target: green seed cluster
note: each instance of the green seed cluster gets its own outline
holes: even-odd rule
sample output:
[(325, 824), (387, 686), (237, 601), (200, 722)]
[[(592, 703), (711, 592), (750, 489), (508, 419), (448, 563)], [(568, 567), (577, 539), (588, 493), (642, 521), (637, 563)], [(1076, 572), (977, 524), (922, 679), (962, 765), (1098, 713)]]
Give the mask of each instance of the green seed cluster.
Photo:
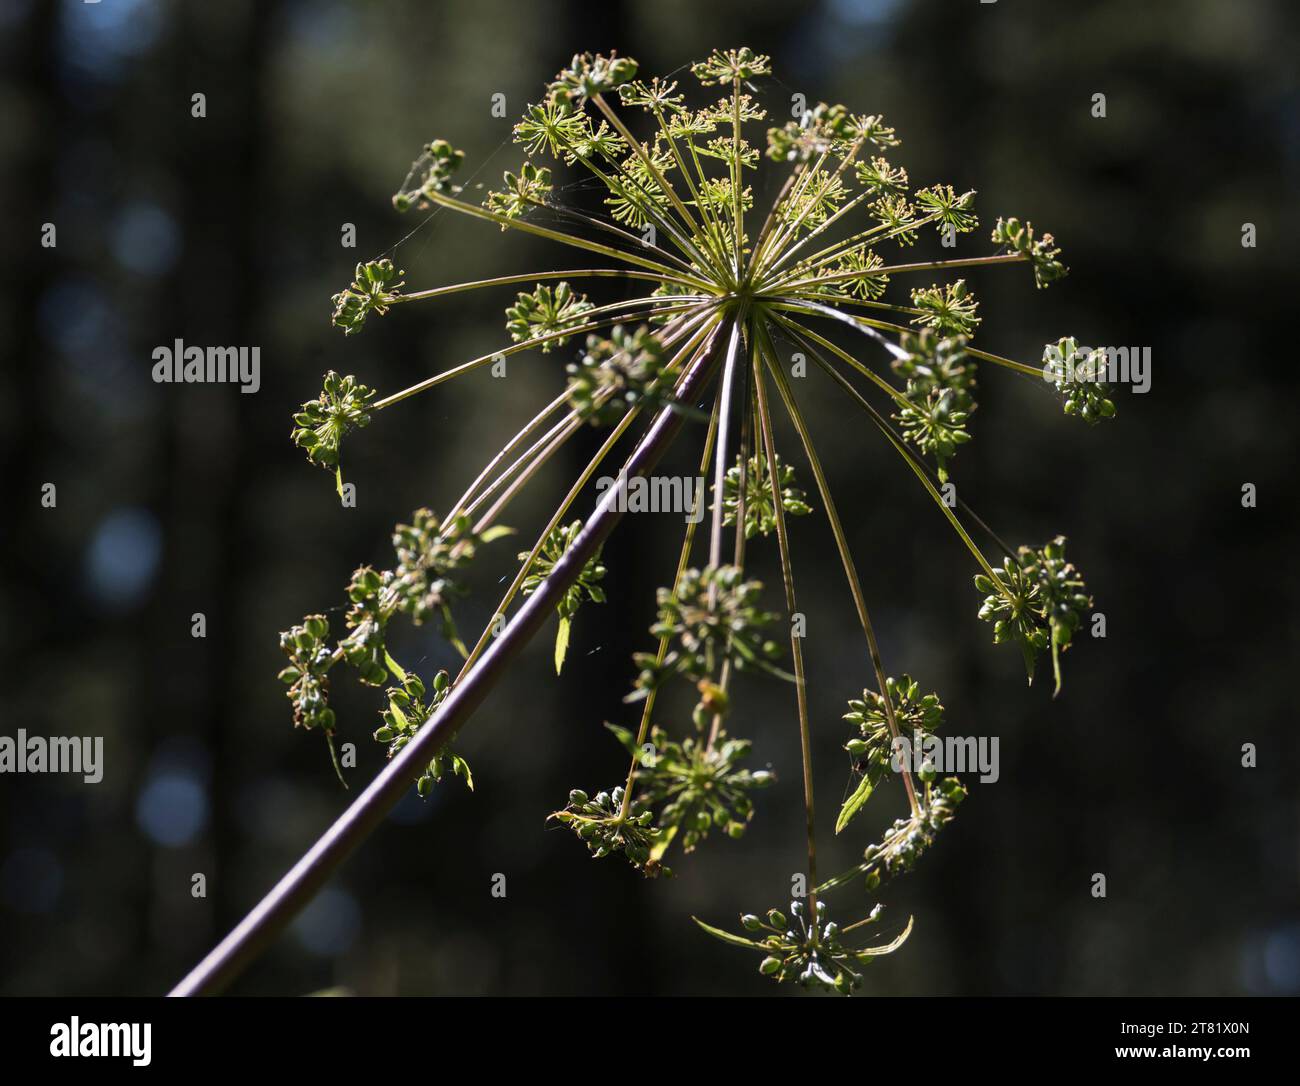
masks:
[[(739, 462), (728, 469), (724, 481), (724, 525), (735, 525), (741, 503), (742, 485), (744, 497), (745, 536), (748, 540), (756, 535), (769, 536), (776, 528), (777, 518), (766, 456), (760, 453), (746, 460), (743, 471)], [(782, 507), (787, 516), (802, 516), (810, 514), (813, 510), (804, 493), (795, 483), (795, 469), (783, 461), (778, 454), (775, 461), (775, 471)]]
[(880, 115), (853, 115), (844, 105), (819, 103), (797, 120), (790, 121), (780, 128), (770, 128), (767, 132), (767, 157), (777, 162), (805, 163), (822, 154), (846, 155), (859, 139), (879, 149), (886, 149), (900, 145), (893, 128), (885, 125)]
[(905, 357), (893, 360), (892, 369), (906, 380), (903, 394), (907, 402), (893, 417), (900, 423), (903, 438), (921, 451), (935, 456), (940, 482), (947, 480), (947, 462), (961, 445), (971, 440), (966, 425), (977, 405), (974, 399), (975, 367), (965, 350), (966, 337), (960, 334), (947, 336), (927, 326), (918, 333), (902, 336), (900, 344), (907, 353)]
[(375, 392), (351, 376), (343, 377), (331, 370), (325, 377), (322, 391), (316, 400), (306, 402), (294, 416), (295, 427), (290, 434), (294, 443), (305, 450), (310, 461), (329, 470), (338, 468), (341, 439), (349, 430), (366, 426), (370, 420), (370, 411)]
[(672, 872), (651, 857), (661, 830), (653, 824), (653, 813), (634, 801), (623, 813), (624, 789), (616, 786), (611, 792), (601, 792), (592, 797), (582, 790), (571, 790), (568, 804), (563, 810), (555, 812), (551, 817), (567, 825), (587, 846), (593, 857), (600, 858), (613, 854), (622, 854), (629, 863), (648, 877), (671, 876)]
[(715, 827), (731, 838), (741, 837), (755, 810), (750, 792), (771, 785), (776, 775), (766, 770), (751, 771), (739, 765), (749, 754), (753, 743), (745, 739), (731, 739), (720, 731), (712, 746), (693, 736), (678, 742), (657, 726), (648, 733), (653, 756), (637, 745), (635, 737), (628, 729), (606, 724), (622, 745), (640, 764), (635, 778), (639, 787), (638, 802), (647, 807), (660, 805), (657, 821), (662, 830), (680, 839), (684, 851), (690, 853)]
[(1000, 217), (996, 223), (991, 237), (994, 243), (1008, 247), (1026, 257), (1032, 266), (1036, 284), (1040, 289), (1065, 276), (1068, 269), (1058, 259), (1061, 250), (1054, 245), (1054, 238), (1049, 232), (1036, 239), (1032, 225), (1013, 217), (1004, 219)]
[(1020, 547), (1015, 558), (1006, 558), (1001, 568), (994, 570), (1005, 591), (1001, 591), (987, 575), (974, 577), (975, 588), (987, 595), (978, 613), (981, 619), (994, 623), (994, 643), (1014, 642), (1020, 646), (1031, 683), (1037, 654), (1051, 647), (1057, 692), (1061, 684), (1059, 655), (1068, 648), (1085, 613), (1092, 605), (1092, 600), (1077, 569), (1064, 558), (1065, 536), (1058, 536), (1040, 548)]
[(844, 294), (871, 302), (884, 296), (890, 281), (890, 275), (878, 272), (885, 262), (883, 257), (871, 250), (853, 249), (838, 258), (833, 267), (834, 274), (840, 276), (850, 273), (857, 274), (854, 278), (837, 279), (835, 283), (826, 285), (825, 292), (833, 299)]
[(710, 57), (704, 61), (694, 63), (691, 67), (692, 73), (704, 86), (717, 85), (748, 80), (771, 74), (770, 57), (758, 54), (748, 47), (725, 50), (714, 50)]
[(319, 728), (328, 733), (333, 731), (336, 717), (328, 705), (328, 685), (327, 673), (334, 661), (333, 653), (326, 640), (329, 635), (329, 621), (324, 615), (309, 615), (301, 623), (280, 634), (280, 648), (289, 658), (289, 665), (279, 673), (279, 679), (290, 685), (288, 696), (293, 706), (295, 726), (310, 729)]
[[(789, 906), (789, 915), (773, 908), (763, 916), (748, 914), (741, 916), (741, 925), (745, 931), (761, 937), (753, 939), (730, 935), (696, 921), (704, 930), (726, 941), (748, 946), (766, 953), (758, 968), (760, 973), (781, 983), (793, 982), (805, 987), (848, 995), (862, 985), (861, 969), (875, 957), (890, 953), (903, 943), (910, 932), (910, 925), (900, 937), (883, 946), (854, 948), (844, 943), (840, 926), (829, 919), (825, 901), (817, 900), (813, 917), (804, 901), (796, 900)], [(878, 906), (856, 927), (878, 923), (882, 908)]]
[(936, 184), (930, 187), (917, 190), (915, 194), (916, 202), (925, 215), (935, 215), (938, 228), (941, 232), (946, 226), (958, 233), (972, 232), (978, 225), (978, 217), (974, 211), (974, 190), (958, 195), (951, 185)]
[(959, 335), (970, 336), (982, 321), (977, 312), (979, 303), (963, 278), (950, 283), (915, 289), (911, 293), (912, 305), (922, 312), (911, 323), (929, 327), (949, 336)]
[(955, 817), (956, 809), (967, 795), (967, 790), (957, 778), (949, 777), (928, 786), (929, 798), (919, 815), (897, 819), (879, 843), (868, 846), (864, 853), (864, 860), (867, 867), (866, 890), (873, 893), (885, 879), (895, 877), (911, 870), (918, 858), (934, 844), (938, 831)]
[[(1106, 359), (1104, 350), (1093, 350), (1085, 359), (1080, 359), (1078, 342), (1072, 337), (1066, 337), (1044, 347), (1043, 361), (1046, 369), (1055, 376), (1054, 386), (1063, 399), (1064, 414), (1080, 417), (1091, 426), (1116, 415), (1116, 406), (1111, 398), (1112, 392), (1111, 386), (1101, 380)], [(1068, 361), (1071, 368), (1065, 368)]]
[(452, 191), (451, 176), (461, 167), (465, 153), (453, 147), (447, 140), (437, 139), (425, 145), (408, 173), (402, 187), (392, 198), (393, 207), (400, 212), (404, 212), (415, 206), (425, 206), (431, 193), (448, 193)]
[(409, 616), (415, 626), (439, 618), (443, 637), (458, 646), (459, 639), (451, 611), (451, 603), (468, 593), (462, 575), (475, 558), (480, 547), (510, 532), (510, 528), (498, 527), (475, 534), (470, 517), (462, 513), (443, 523), (428, 507), (415, 510), (410, 524), (398, 524), (391, 535), (397, 562), (392, 572), (391, 589), (396, 608)]
[(582, 325), (584, 313), (595, 307), (584, 296), (576, 295), (568, 283), (562, 281), (553, 288), (540, 283), (532, 293), (519, 293), (515, 304), (506, 310), (506, 328), (513, 342), (521, 342), (542, 337), (550, 337), (540, 348), (545, 354), (568, 341), (568, 336), (562, 334), (568, 329)]
[[(399, 686), (387, 690), (389, 705), (381, 714), (383, 725), (374, 732), (374, 740), (388, 745), (387, 756), (392, 759), (411, 741), (422, 726), (431, 718), (450, 692), (451, 682), (447, 671), (439, 671), (432, 680), (432, 697), (426, 702), (425, 685), (415, 675), (406, 675)], [(448, 771), (464, 780), (468, 788), (473, 791), (473, 779), (468, 763), (446, 743), (432, 758), (416, 781), (417, 791), (421, 797), (427, 797), (434, 783), (439, 782)]]
[(391, 581), (391, 573), (381, 574), (368, 565), (355, 570), (347, 590), (351, 603), (346, 620), (351, 633), (340, 642), (344, 657), (350, 665), (357, 669), (361, 681), (367, 685), (380, 686), (387, 680), (385, 633), (387, 624), (392, 611), (384, 606), (383, 591), (386, 579)]
[[(858, 726), (860, 735), (849, 740), (844, 747), (854, 761), (854, 773), (861, 775), (855, 786), (844, 801), (837, 819), (836, 832), (840, 833), (861, 810), (892, 767), (892, 735), (889, 724), (888, 710), (892, 707), (899, 735), (913, 744), (916, 733), (929, 734), (941, 727), (944, 710), (936, 694), (921, 696), (918, 683), (905, 673), (901, 679), (887, 678), (884, 696), (876, 690), (865, 689), (861, 700), (850, 700), (844, 719)], [(934, 774), (923, 770), (918, 774), (922, 780), (932, 780)]]
[(344, 331), (345, 335), (352, 335), (361, 331), (369, 314), (386, 315), (389, 307), (399, 296), (404, 283), (400, 278), (404, 273), (393, 265), (391, 260), (385, 258), (357, 264), (353, 283), (343, 291), (332, 296), (333, 307), (332, 324)]
[[(576, 520), (565, 526), (557, 526), (546, 538), (521, 585), (522, 595), (529, 595), (538, 589), (552, 573), (556, 565), (572, 545), (582, 528), (582, 521)], [(586, 562), (578, 576), (561, 597), (556, 609), (561, 619), (573, 619), (584, 601), (604, 603), (607, 597), (599, 582), (606, 576), (607, 569), (600, 560), (600, 548)], [(522, 552), (517, 556), (522, 562), (529, 558), (530, 552)]]
[(959, 409), (960, 395), (950, 390), (934, 389), (925, 393), (920, 393), (909, 388), (905, 393), (908, 403), (892, 416), (899, 422), (903, 438), (921, 451), (935, 457), (940, 482), (948, 480), (947, 462), (955, 453), (958, 447), (968, 442), (971, 436), (966, 427), (970, 412)]
[(659, 608), (658, 619), (649, 631), (656, 637), (667, 637), (675, 644), (660, 663), (653, 654), (640, 653), (633, 657), (641, 668), (631, 700), (643, 696), (675, 674), (697, 681), (709, 678), (715, 666), (728, 659), (736, 669), (772, 669), (770, 661), (780, 655), (779, 646), (766, 637), (765, 630), (778, 616), (758, 606), (763, 584), (755, 580), (745, 580), (741, 568), (728, 565), (683, 571), (676, 590), (661, 587), (657, 594)]
[(659, 339), (646, 324), (631, 332), (619, 324), (605, 337), (594, 333), (588, 336), (585, 349), (578, 361), (567, 366), (569, 405), (579, 416), (595, 426), (608, 426), (619, 422), (631, 408), (639, 405), (653, 410), (672, 402), (663, 370), (665, 353)]
[[(347, 588), (349, 604), (346, 621), (349, 632), (331, 648), (329, 621), (322, 615), (313, 615), (280, 635), (280, 644), (290, 663), (279, 675), (288, 685), (296, 725), (333, 732), (335, 717), (327, 702), (329, 684), (325, 674), (340, 660), (355, 668), (362, 684), (381, 687), (392, 674), (402, 685), (397, 696), (389, 690), (389, 712), (399, 711), (408, 701), (415, 706), (407, 718), (422, 723), (447, 687), (446, 676), (434, 679), (435, 701), (422, 707), (423, 687), (417, 677), (408, 674), (390, 655), (386, 641), (387, 628), (395, 614), (404, 613), (417, 625), (435, 617), (440, 619), (444, 637), (463, 651), (450, 611), (451, 601), (466, 592), (460, 577), (481, 545), (510, 530), (500, 527), (475, 534), (469, 518), (461, 514), (444, 524), (429, 509), (417, 509), (410, 524), (398, 524), (392, 538), (397, 561), (393, 569), (378, 570), (366, 565), (355, 570)], [(444, 750), (426, 776), (439, 780), (444, 764), (468, 779), (468, 767)], [(385, 717), (386, 727), (397, 728), (398, 724)]]
[[(552, 190), (551, 170), (546, 167), (538, 167), (526, 160), (517, 174), (507, 171), (503, 174), (504, 186), (502, 190), (489, 193), (485, 201), (488, 210), (512, 219), (517, 218), (544, 202)], [(501, 229), (505, 230), (507, 226), (503, 223)]]
[[(561, 672), (569, 643), (572, 620), (585, 600), (603, 604), (606, 599), (605, 591), (599, 583), (605, 577), (607, 570), (600, 560), (600, 548), (584, 564), (578, 575), (564, 592), (556, 606), (559, 622), (555, 651), (555, 662), (557, 674)], [(575, 520), (567, 526), (558, 526), (549, 533), (531, 564), (521, 585), (521, 593), (526, 596), (538, 590), (552, 574), (558, 564), (577, 538), (582, 528), (582, 521)], [(518, 556), (521, 561), (528, 561), (532, 552), (521, 552)]]
[(616, 89), (636, 76), (638, 65), (635, 60), (625, 57), (618, 57), (612, 53), (609, 57), (585, 53), (574, 55), (569, 67), (559, 72), (548, 88), (550, 99), (554, 102), (562, 102), (572, 106), (580, 106), (589, 99)]
[[(859, 727), (861, 736), (849, 741), (845, 748), (856, 761), (872, 764), (889, 761), (890, 734), (885, 699), (877, 690), (865, 689), (861, 700), (848, 701), (849, 711), (842, 718)], [(905, 673), (898, 679), (891, 677), (886, 680), (886, 690), (899, 732), (910, 740), (913, 732), (932, 733), (942, 726), (944, 710), (937, 694), (920, 695), (918, 682)]]

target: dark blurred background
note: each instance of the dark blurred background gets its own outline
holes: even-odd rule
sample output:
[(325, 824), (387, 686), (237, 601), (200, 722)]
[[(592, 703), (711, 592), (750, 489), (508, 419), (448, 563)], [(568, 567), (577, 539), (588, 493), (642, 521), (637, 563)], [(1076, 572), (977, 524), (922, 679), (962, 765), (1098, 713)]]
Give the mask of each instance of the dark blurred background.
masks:
[[(1300, 140), (1299, 11), (1285, 0), (1057, 3), (925, 0), (355, 3), (0, 0), (0, 208), (4, 579), (0, 588), (2, 731), (105, 736), (104, 781), (0, 777), (0, 991), (10, 994), (161, 992), (180, 977), (270, 886), (382, 765), (374, 693), (336, 682), (341, 732), (360, 752), (350, 796), (335, 783), (321, 737), (292, 729), (276, 634), (308, 612), (336, 607), (354, 566), (389, 561), (388, 532), (420, 504), (446, 508), (500, 442), (557, 388), (558, 355), (515, 359), (504, 384), (479, 373), (396, 408), (347, 444), (360, 507), (341, 510), (330, 480), (289, 444), (290, 415), (332, 367), (388, 391), (499, 345), (510, 288), (400, 309), (348, 340), (328, 325), (329, 295), (349, 282), (353, 263), (393, 250), (411, 288), (577, 262), (554, 246), (447, 216), (398, 218), (388, 201), (420, 143), (440, 135), (467, 151), (467, 177), (492, 184), (519, 160), (509, 126), (574, 51), (619, 49), (651, 73), (675, 71), (717, 46), (748, 44), (774, 57), (768, 108), (785, 109), (793, 92), (886, 115), (913, 181), (978, 189), (982, 228), (963, 245), (982, 253), (997, 214), (1024, 216), (1057, 235), (1073, 275), (1042, 293), (1022, 269), (971, 272), (984, 304), (980, 346), (1030, 362), (1056, 337), (1152, 347), (1153, 390), (1121, 395), (1117, 421), (1091, 430), (1033, 384), (984, 366), (974, 440), (954, 464), (960, 491), (1013, 545), (1065, 533), (1109, 626), (1106, 640), (1079, 639), (1057, 702), (977, 620), (969, 557), (901, 462), (814, 376), (803, 387), (875, 613), (887, 666), (941, 692), (952, 732), (1001, 737), (1001, 780), (980, 785), (919, 869), (884, 892), (891, 929), (915, 913), (911, 944), (869, 971), (869, 991), (902, 994), (1300, 993), (1300, 855), (1295, 716), (1294, 362), (1278, 337), (1294, 306)], [(235, 985), (236, 993), (303, 993), (338, 985), (360, 993), (770, 993), (750, 957), (695, 931), (689, 913), (719, 921), (784, 903), (803, 848), (792, 692), (759, 677), (741, 686), (733, 725), (780, 774), (743, 841), (709, 840), (670, 882), (648, 883), (544, 823), (571, 787), (610, 787), (626, 765), (601, 721), (635, 722), (620, 700), (676, 557), (676, 518), (641, 518), (606, 549), (612, 603), (581, 612), (564, 678), (554, 681), (548, 631), (461, 734), (478, 790), (447, 781), (424, 803), (412, 793), (285, 937)], [(829, 834), (845, 782), (843, 702), (871, 680), (824, 520), (809, 518), (792, 532), (806, 612), (824, 872), (844, 866), (905, 803), (895, 788), (841, 841)], [(262, 346), (262, 390), (152, 384), (150, 351), (174, 340)], [(506, 516), (530, 540), (595, 440), (585, 434)], [(519, 547), (493, 547), (459, 616), (463, 630), (480, 629)], [(403, 630), (397, 647), (426, 676), (455, 657), (434, 635)], [(1242, 509), (1242, 483), (1258, 486), (1259, 508)], [(1241, 767), (1242, 743), (1258, 745), (1258, 768)], [(1108, 875), (1108, 897), (1090, 896), (1092, 873)], [(43, 483), (57, 484), (57, 508), (40, 507)], [(57, 224), (57, 248), (40, 247), (44, 222)], [(495, 872), (508, 875), (506, 899), (488, 893)], [(207, 639), (191, 637), (192, 613), (206, 614)], [(208, 897), (190, 896), (193, 873), (207, 875)], [(340, 246), (342, 224), (356, 224), (357, 248)], [(490, 116), (494, 93), (506, 94), (508, 118)], [(695, 437), (671, 461), (689, 472)], [(206, 94), (207, 117), (191, 117), (192, 94)]]

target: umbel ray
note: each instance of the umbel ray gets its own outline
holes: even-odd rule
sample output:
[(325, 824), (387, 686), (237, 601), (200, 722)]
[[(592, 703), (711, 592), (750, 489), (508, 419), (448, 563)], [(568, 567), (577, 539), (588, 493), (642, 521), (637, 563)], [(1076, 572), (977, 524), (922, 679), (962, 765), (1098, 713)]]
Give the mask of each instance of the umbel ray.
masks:
[[(473, 777), (451, 742), (517, 654), (556, 612), (555, 670), (563, 666), (573, 621), (584, 606), (605, 601), (602, 546), (622, 513), (618, 488), (604, 489), (585, 520), (574, 514), (600, 477), (645, 478), (674, 439), (692, 442), (708, 486), (706, 518), (687, 517), (676, 558), (667, 555), (647, 652), (636, 654), (627, 699), (639, 721), (634, 729), (608, 726), (624, 760), (609, 788), (572, 791), (549, 818), (571, 829), (597, 859), (617, 855), (645, 876), (663, 876), (711, 837), (740, 838), (773, 774), (747, 765), (750, 744), (731, 712), (734, 683), (754, 672), (791, 686), (791, 755), (797, 741), (807, 836), (806, 895), (787, 908), (742, 915), (738, 933), (695, 921), (715, 937), (758, 952), (765, 976), (845, 993), (857, 988), (869, 959), (898, 949), (913, 925), (872, 940), (882, 883), (912, 868), (966, 795), (961, 782), (890, 758), (894, 739), (932, 734), (943, 725), (943, 704), (908, 675), (891, 676), (882, 659), (861, 579), (788, 361), (796, 353), (841, 393), (844, 412), (866, 419), (888, 457), (901, 459), (971, 555), (979, 618), (991, 622), (994, 641), (1018, 646), (1031, 682), (1038, 657), (1047, 654), (1059, 693), (1062, 658), (1092, 601), (1060, 538), (1010, 551), (963, 502), (948, 500), (949, 471), (972, 430), (978, 374), (985, 364), (1043, 381), (1045, 365), (1063, 411), (1094, 424), (1116, 413), (1109, 390), (1070, 337), (1045, 346), (1043, 362), (1025, 363), (977, 349), (979, 302), (963, 276), (983, 267), (1023, 265), (1040, 289), (1066, 275), (1052, 236), (1013, 216), (996, 219), (988, 254), (926, 261), (908, 258), (924, 232), (952, 241), (979, 228), (974, 195), (940, 183), (915, 188), (895, 156), (900, 139), (881, 117), (821, 103), (788, 123), (770, 123), (755, 94), (770, 60), (746, 48), (716, 52), (690, 68), (697, 87), (641, 76), (629, 57), (576, 55), (513, 129), (523, 160), (479, 203), (455, 181), (464, 155), (442, 139), (426, 144), (392, 203), (399, 209), (447, 209), (580, 252), (579, 265), (414, 290), (389, 258), (358, 264), (353, 283), (334, 297), (333, 323), (350, 336), (396, 308), (483, 289), (504, 295), (507, 344), (382, 397), (352, 376), (326, 375), (323, 391), (294, 417), (293, 440), (342, 487), (340, 439), (405, 401), (512, 355), (538, 351), (556, 369), (555, 393), (440, 515), (422, 508), (393, 532), (393, 564), (354, 572), (343, 630), (316, 613), (281, 635), (295, 724), (332, 740), (338, 724), (326, 694), (339, 664), (385, 694), (376, 740), (388, 747), (389, 765), (276, 888), (176, 991), (215, 991), (255, 956), (414, 782), (423, 796), (446, 776)], [(862, 685), (847, 692), (843, 731), (851, 774), (834, 832), (847, 833), (871, 796), (899, 777), (905, 811), (848, 872), (819, 874), (805, 660), (790, 521), (822, 516), (830, 527), (863, 639)], [(490, 625), (470, 644), (461, 640), (451, 614), (470, 562), (510, 560), (493, 549), (508, 504), (583, 427), (598, 427), (604, 440), (519, 560)], [(458, 673), (419, 677), (389, 654), (386, 631), (398, 618), (435, 623), (463, 657)], [(562, 203), (553, 176), (585, 176), (604, 196), (601, 215)], [(775, 548), (783, 582), (773, 594), (745, 573), (750, 547)], [(584, 292), (596, 279), (624, 280), (629, 297), (595, 305)], [(694, 706), (685, 725), (656, 712), (680, 689)], [(770, 207), (754, 207), (759, 170), (779, 171)], [(783, 416), (798, 440), (779, 450), (774, 422)]]

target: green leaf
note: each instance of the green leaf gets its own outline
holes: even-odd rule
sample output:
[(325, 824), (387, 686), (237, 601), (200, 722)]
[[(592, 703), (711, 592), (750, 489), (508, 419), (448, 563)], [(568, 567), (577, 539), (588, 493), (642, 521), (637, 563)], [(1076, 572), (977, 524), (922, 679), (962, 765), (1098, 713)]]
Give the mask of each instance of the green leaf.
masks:
[(503, 525), (497, 525), (487, 528), (479, 537), (481, 543), (488, 543), (505, 536), (515, 534), (515, 529), (509, 526)]
[(855, 956), (862, 959), (889, 954), (898, 949), (909, 937), (913, 927), (914, 918), (910, 916), (907, 924), (903, 931), (893, 940), (885, 945), (862, 948), (854, 951)]
[(555, 667), (557, 676), (561, 673), (568, 647), (570, 638), (571, 619), (567, 617), (560, 617), (555, 644)]
[(853, 794), (845, 801), (838, 816), (834, 832), (838, 835), (865, 804), (872, 794), (874, 787), (870, 776), (864, 775)]
[(452, 756), (454, 774), (463, 778), (469, 790), (473, 792), (474, 788), (472, 774), (469, 764), (464, 758), (454, 753)]
[(405, 683), (407, 676), (405, 671), (393, 658), (385, 647), (384, 654), (385, 663), (388, 668), (400, 683)]
[(692, 915), (691, 919), (704, 931), (723, 941), (734, 945), (752, 949), (764, 949), (760, 943), (741, 937), (709, 925)]
[(651, 851), (650, 858), (652, 862), (659, 862), (672, 843), (681, 824), (673, 824), (663, 830)]
[(605, 727), (615, 736), (618, 741), (629, 753), (633, 757), (638, 759), (641, 755), (641, 751), (636, 744), (634, 734), (628, 729), (605, 721)]

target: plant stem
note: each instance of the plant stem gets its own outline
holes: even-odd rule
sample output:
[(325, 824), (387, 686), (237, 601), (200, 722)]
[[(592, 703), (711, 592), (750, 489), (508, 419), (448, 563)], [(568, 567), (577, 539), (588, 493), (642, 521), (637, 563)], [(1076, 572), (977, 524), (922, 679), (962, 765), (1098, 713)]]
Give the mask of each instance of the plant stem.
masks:
[[(813, 345), (818, 338), (802, 325), (778, 318), (796, 344), (804, 347), (820, 368), (852, 396), (856, 403), (869, 413), (876, 425), (898, 442), (898, 446), (914, 467), (923, 471), (933, 483), (937, 477), (934, 469), (904, 444), (901, 436), (876, 409), (863, 398), (842, 375), (835, 370)], [(1014, 557), (1015, 553), (979, 514), (963, 498), (957, 496), (957, 505), (1007, 556)], [(857, 368), (861, 365), (854, 360), (849, 359)]]
[[(868, 272), (854, 271), (832, 273), (810, 280), (781, 284), (781, 290), (791, 291), (810, 285), (823, 285), (847, 280), (896, 274), (917, 271), (941, 271), (956, 268), (1023, 262), (1028, 258), (1021, 254), (1009, 254), (881, 266)], [(927, 220), (917, 220), (916, 226)]]
[(663, 316), (703, 312), (713, 299), (707, 296), (674, 296), (665, 300), (671, 307), (665, 308), (652, 303), (649, 298), (631, 299), (598, 307), (583, 313), (584, 323), (523, 341), (457, 365), (377, 401), (372, 405), (375, 411), (381, 410), (470, 371), (517, 353), (615, 325), (632, 318), (632, 314), (608, 316), (596, 321), (587, 320), (594, 315), (616, 313), (646, 304), (652, 314)]
[(491, 478), (494, 470), (516, 451), (532, 434), (539, 427), (567, 401), (569, 392), (567, 388), (559, 394), (496, 453), (457, 502), (452, 507), (446, 519), (453, 520), (476, 495), (481, 487)]
[[(542, 227), (521, 219), (513, 219), (441, 193), (433, 192), (425, 194), (428, 200), (454, 210), (482, 219), (496, 223), (504, 228), (515, 229), (574, 247), (614, 258), (630, 264), (669, 275), (675, 274), (671, 267), (610, 246), (606, 246), (565, 232)], [(683, 275), (686, 281), (697, 288), (710, 289), (711, 284), (704, 280)]]
[(796, 636), (794, 622), (797, 606), (789, 544), (780, 484), (778, 477), (775, 445), (758, 342), (753, 345), (753, 368), (762, 440), (772, 496), (788, 616), (790, 621), (792, 664), (795, 675), (803, 776), (808, 859), (809, 919), (815, 943), (821, 927), (816, 924), (816, 895), (817, 877), (814, 792), (809, 714), (801, 636)]
[[(743, 409), (740, 442), (737, 461), (740, 468), (741, 484), (738, 489), (732, 564), (742, 572), (744, 568), (746, 538), (744, 528), (746, 513), (747, 468), (749, 455), (748, 446), (750, 440), (751, 412), (749, 406), (753, 397), (750, 378), (750, 365), (741, 367), (742, 388), (739, 399), (747, 406)], [(729, 693), (732, 670), (732, 660), (729, 653), (720, 666), (717, 684), (724, 694)], [(723, 712), (715, 712), (712, 717), (706, 748), (707, 753), (713, 751), (722, 726)]]
[[(674, 599), (680, 587), (682, 577), (688, 567), (698, 520), (688, 518), (673, 584)], [(659, 688), (655, 686), (648, 693), (644, 703), (635, 745), (639, 749), (644, 745), (651, 723), (651, 719)], [(699, 471), (702, 476), (707, 467), (716, 435), (721, 393), (720, 388), (711, 417), (701, 457)], [(641, 759), (635, 754), (631, 759), (624, 789), (624, 796), (620, 817), (625, 818), (630, 808), (635, 774)], [(665, 634), (659, 641), (655, 663), (662, 666), (671, 638)]]
[[(805, 422), (778, 361), (769, 337), (763, 332), (763, 347), (767, 362), (784, 404), (799, 435), (819, 490), (866, 639), (871, 660), (884, 706), (892, 741), (900, 735), (873, 626), (871, 622), (854, 561), (821, 464)], [(909, 768), (903, 764), (902, 775), (913, 817), (920, 812), (920, 807)]]
[[(690, 211), (680, 199), (675, 189), (664, 176), (643, 146), (626, 127), (621, 119), (601, 94), (596, 94), (593, 101), (615, 129), (624, 139), (641, 160), (650, 175), (663, 193), (673, 204), (692, 235), (700, 235), (701, 228)], [(701, 255), (697, 249), (695, 254), (697, 258)]]
[[(493, 472), (508, 458), (557, 410), (568, 400), (571, 391), (567, 388), (520, 430), (505, 446), (498, 451), (452, 508), (446, 519), (451, 520), (460, 513), (471, 509), (470, 503), (479, 495), (482, 488), (487, 484), (492, 492), (499, 488), (499, 478), (489, 484), (487, 480), (494, 479)], [(665, 326), (661, 334), (661, 342), (666, 346), (675, 342), (689, 331), (693, 322), (700, 325), (708, 313), (698, 316), (677, 316)], [(515, 469), (517, 465), (511, 465), (504, 474), (508, 477)], [(626, 424), (616, 431), (621, 434)]]
[[(494, 481), (492, 485), (467, 506), (465, 512), (471, 514), (497, 490), (504, 486), (504, 491), (488, 510), (479, 517), (473, 529), (476, 534), (486, 530), (509, 503), (535, 475), (583, 425), (584, 421), (575, 409), (558, 423)], [(519, 474), (506, 485), (507, 481), (518, 470)]]
[(497, 277), (398, 294), (388, 304), (392, 306), (409, 302), (425, 300), (472, 290), (546, 280), (576, 278), (626, 278), (656, 282), (689, 285), (680, 276), (628, 269), (569, 269), (560, 271), (546, 271)]
[[(1015, 599), (967, 532), (928, 476), (923, 466), (911, 455), (902, 441), (880, 415), (846, 379), (814, 352), (810, 352), (820, 367), (852, 398), (867, 411), (873, 421), (895, 450), (908, 464), (920, 480), (928, 493), (945, 515), (956, 532), (986, 574), (1014, 606)], [(1007, 547), (998, 540), (999, 544), (1006, 551)], [(808, 331), (795, 324), (802, 332)]]
[[(721, 563), (721, 553), (723, 529), (725, 480), (730, 436), (734, 381), (740, 342), (740, 324), (738, 320), (733, 324), (724, 366), (719, 414), (718, 438), (716, 443), (713, 488), (713, 502), (709, 556), (710, 565), (716, 567)], [(716, 597), (716, 588), (712, 588), (710, 594), (710, 606)]]
[[(494, 614), (504, 616), (551, 532), (557, 527), (581, 492), (627, 429), (634, 423), (641, 410), (639, 405), (633, 407), (614, 427), (575, 481), (541, 533), (498, 604)], [(674, 370), (680, 365), (689, 368), (684, 361), (696, 350), (717, 323), (716, 317), (712, 323), (706, 323), (696, 331), (669, 365), (668, 370)], [(491, 623), (482, 633), (478, 642), (468, 656), (462, 669), (462, 674), (472, 667), (494, 634)], [(680, 392), (680, 385), (673, 391)]]

